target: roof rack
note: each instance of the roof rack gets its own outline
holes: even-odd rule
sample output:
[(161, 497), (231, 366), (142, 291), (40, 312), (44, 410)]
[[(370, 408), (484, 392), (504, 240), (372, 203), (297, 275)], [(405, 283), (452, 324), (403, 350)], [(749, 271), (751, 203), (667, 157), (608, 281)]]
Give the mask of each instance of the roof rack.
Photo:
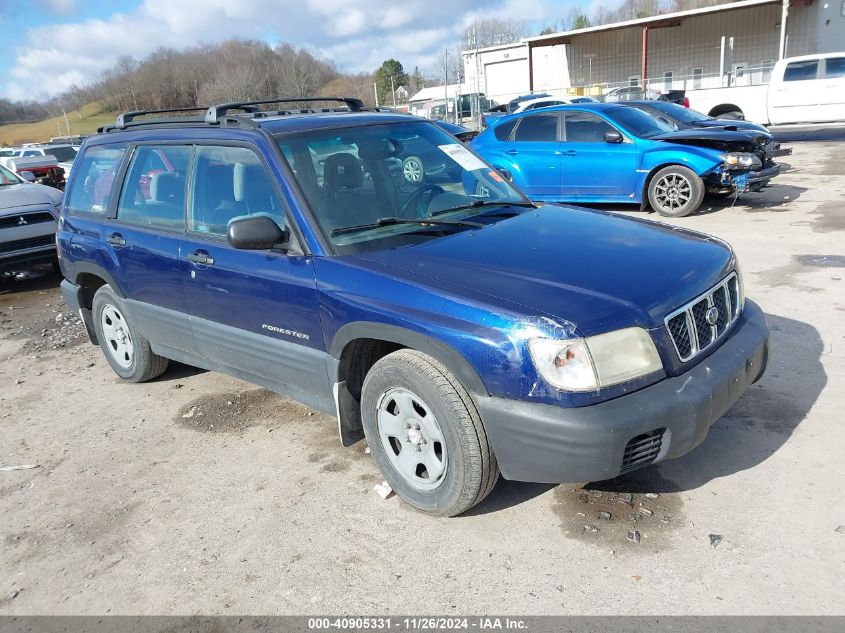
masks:
[(219, 124), (222, 118), (231, 110), (239, 110), (246, 113), (256, 113), (259, 111), (257, 106), (266, 104), (285, 103), (315, 102), (334, 101), (344, 103), (348, 107), (349, 111), (355, 112), (364, 111), (364, 103), (360, 99), (347, 97), (300, 97), (296, 98), (285, 98), (237, 102), (217, 104), (208, 108), (204, 119), (207, 124)]
[(205, 106), (199, 107), (191, 107), (151, 110), (145, 110), (131, 111), (120, 114), (117, 118), (114, 127), (120, 129), (124, 129), (137, 117), (153, 114), (160, 114), (182, 112), (199, 112), (205, 110)]

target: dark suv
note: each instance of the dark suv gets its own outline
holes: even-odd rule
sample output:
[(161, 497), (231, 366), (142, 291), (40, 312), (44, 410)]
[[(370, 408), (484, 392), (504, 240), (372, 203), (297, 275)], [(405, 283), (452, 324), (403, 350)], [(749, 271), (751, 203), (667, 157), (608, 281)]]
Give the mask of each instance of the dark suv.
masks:
[[(765, 370), (769, 336), (761, 309), (744, 298), (737, 262), (728, 244), (699, 233), (593, 210), (532, 204), (499, 173), (435, 124), (410, 116), (368, 111), (356, 99), (338, 99), (342, 107), (258, 111), (259, 102), (214, 105), (202, 116), (147, 118), (131, 112), (86, 140), (76, 162), (63, 205), (58, 237), (65, 298), (81, 315), (115, 372), (128, 381), (147, 381), (164, 372), (169, 359), (227, 373), (264, 386), (337, 417), (341, 441), (347, 446), (365, 437), (384, 478), (411, 506), (436, 515), (458, 515), (490, 493), (500, 473), (507, 479), (542, 482), (581, 482), (603, 479), (684, 454), (703, 441), (709, 428)], [(452, 166), (435, 180), (408, 181), (395, 166), (408, 156), (407, 138), (445, 156)]]

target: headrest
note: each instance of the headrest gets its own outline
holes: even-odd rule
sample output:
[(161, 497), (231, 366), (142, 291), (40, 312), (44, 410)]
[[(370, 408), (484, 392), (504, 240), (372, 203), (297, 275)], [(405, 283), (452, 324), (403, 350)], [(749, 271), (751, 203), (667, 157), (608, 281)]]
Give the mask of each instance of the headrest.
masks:
[(360, 187), (363, 182), (363, 171), (359, 161), (353, 154), (347, 153), (340, 153), (331, 155), (327, 158), (324, 164), (324, 180), (328, 189), (333, 190), (344, 188), (353, 188)]
[(150, 197), (153, 201), (162, 202), (171, 202), (176, 201), (184, 195), (184, 179), (174, 172), (159, 172), (152, 175), (150, 182)]

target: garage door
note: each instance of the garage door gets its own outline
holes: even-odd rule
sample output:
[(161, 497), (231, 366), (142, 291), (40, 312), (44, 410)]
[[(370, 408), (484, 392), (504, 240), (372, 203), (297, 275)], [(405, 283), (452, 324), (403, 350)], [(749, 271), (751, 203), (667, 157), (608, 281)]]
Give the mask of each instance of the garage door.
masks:
[(504, 103), (517, 96), (529, 92), (529, 84), (528, 63), (527, 59), (520, 59), (488, 64), (485, 65), (486, 88), (485, 92), (487, 97), (500, 103)]

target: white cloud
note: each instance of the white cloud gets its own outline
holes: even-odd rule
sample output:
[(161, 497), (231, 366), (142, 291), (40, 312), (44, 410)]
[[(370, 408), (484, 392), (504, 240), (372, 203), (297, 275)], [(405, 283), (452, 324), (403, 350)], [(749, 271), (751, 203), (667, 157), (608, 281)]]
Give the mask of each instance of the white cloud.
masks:
[[(408, 68), (418, 65), (423, 68), (433, 64), (439, 50), (453, 47), (466, 24), (479, 17), (493, 17), (531, 20), (543, 17), (549, 0), (429, 0), (384, 6), (384, 0), (358, 0), (351, 6), (349, 0), (237, 0), (204, 0), (199, 4), (194, 0), (141, 0), (136, 9), (102, 18), (37, 27), (29, 30), (23, 45), (16, 48), (14, 70), (10, 81), (0, 87), (0, 95), (12, 98), (29, 98), (43, 93), (54, 94), (94, 79), (123, 55), (142, 58), (161, 46), (183, 49), (204, 42), (216, 42), (235, 37), (280, 42), (317, 49), (336, 62), (340, 69), (352, 71), (373, 71), (386, 57), (398, 58)], [(76, 0), (41, 0), (57, 11), (73, 9)]]

